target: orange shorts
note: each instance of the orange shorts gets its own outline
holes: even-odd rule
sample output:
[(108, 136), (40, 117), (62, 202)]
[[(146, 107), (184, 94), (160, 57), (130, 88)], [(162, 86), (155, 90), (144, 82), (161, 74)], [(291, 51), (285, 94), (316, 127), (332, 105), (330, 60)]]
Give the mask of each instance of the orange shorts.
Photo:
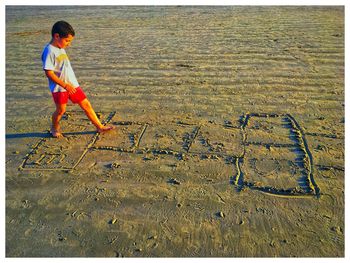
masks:
[(54, 92), (52, 93), (53, 99), (56, 104), (67, 104), (69, 99), (74, 103), (78, 103), (82, 101), (86, 98), (86, 96), (82, 89), (79, 86), (78, 88), (77, 86), (76, 91), (74, 94), (70, 94), (67, 92)]

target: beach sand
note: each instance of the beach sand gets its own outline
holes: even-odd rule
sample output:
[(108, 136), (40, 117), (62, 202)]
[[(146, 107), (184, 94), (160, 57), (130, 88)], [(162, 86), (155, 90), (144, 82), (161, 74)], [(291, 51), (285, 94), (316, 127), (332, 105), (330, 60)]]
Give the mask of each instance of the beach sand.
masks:
[[(6, 6), (6, 257), (344, 257), (344, 7), (272, 7), (236, 6), (226, 7), (122, 7), (53, 7)], [(41, 65), (41, 51), (50, 38), (51, 25), (61, 19), (68, 21), (76, 31), (75, 40), (67, 52), (80, 84), (103, 122), (117, 126), (115, 131), (99, 135), (77, 105), (69, 104), (62, 122), (63, 139), (49, 138), (48, 131), (54, 106)]]

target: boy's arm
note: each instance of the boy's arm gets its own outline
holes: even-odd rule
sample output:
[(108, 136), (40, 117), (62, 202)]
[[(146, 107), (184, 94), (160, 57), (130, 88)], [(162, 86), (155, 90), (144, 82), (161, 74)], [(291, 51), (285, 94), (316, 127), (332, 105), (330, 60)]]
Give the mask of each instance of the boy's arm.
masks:
[(70, 93), (68, 94), (74, 94), (76, 92), (76, 88), (71, 85), (68, 83), (66, 83), (57, 77), (57, 75), (53, 72), (55, 71), (49, 70), (45, 70), (45, 73), (48, 78), (65, 89)]

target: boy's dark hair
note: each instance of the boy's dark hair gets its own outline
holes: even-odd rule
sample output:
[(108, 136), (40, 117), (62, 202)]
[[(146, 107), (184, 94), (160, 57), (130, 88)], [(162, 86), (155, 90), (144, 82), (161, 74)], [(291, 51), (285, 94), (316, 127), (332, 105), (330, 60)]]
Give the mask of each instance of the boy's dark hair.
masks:
[(53, 25), (51, 33), (53, 38), (55, 33), (58, 33), (61, 38), (64, 37), (68, 37), (69, 33), (70, 34), (73, 36), (75, 36), (75, 33), (73, 28), (68, 22), (62, 21), (58, 21)]

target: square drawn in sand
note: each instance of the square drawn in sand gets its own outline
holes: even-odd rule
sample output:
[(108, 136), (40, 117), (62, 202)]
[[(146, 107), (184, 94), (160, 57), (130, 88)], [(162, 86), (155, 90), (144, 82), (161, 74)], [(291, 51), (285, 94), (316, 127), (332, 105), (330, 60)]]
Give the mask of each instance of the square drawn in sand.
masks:
[[(94, 131), (95, 129), (91, 122), (87, 117), (83, 111), (67, 111), (63, 116), (60, 122), (61, 128), (64, 133), (69, 135), (72, 133), (77, 133), (82, 132), (87, 130)], [(99, 117), (100, 115), (101, 117), (101, 113), (97, 113)]]
[(91, 139), (95, 136), (95, 132), (70, 132), (66, 134), (65, 133), (65, 137), (60, 139), (52, 138), (43, 138), (39, 141), (34, 149), (30, 152), (22, 165), (22, 169), (37, 170), (72, 170), (82, 157)]
[(249, 122), (245, 128), (247, 139), (246, 144), (258, 144), (262, 145), (266, 144), (289, 145), (294, 143), (290, 138), (291, 134), (290, 132), (288, 118), (287, 120), (285, 116), (271, 117), (266, 118), (266, 117), (253, 116), (249, 118)]
[(55, 138), (42, 138), (35, 144), (30, 152), (26, 156), (19, 169), (28, 170), (72, 170), (77, 166), (98, 137), (95, 128), (87, 118), (84, 112), (80, 111), (71, 111), (64, 115), (61, 122), (64, 137), (59, 139)]
[(304, 187), (306, 178), (307, 171), (306, 171), (298, 153), (294, 148), (284, 147), (278, 147), (270, 149), (270, 150), (265, 147), (254, 145), (246, 146), (246, 153), (242, 167), (242, 171), (244, 175), (244, 180), (247, 182), (253, 182), (261, 186), (287, 190), (287, 189), (302, 188)]
[(138, 144), (143, 130), (145, 125), (140, 123), (126, 122), (113, 122), (112, 124), (117, 128), (112, 131), (105, 133), (99, 137), (95, 144), (96, 147), (114, 147), (127, 150), (131, 150), (135, 148)]
[(191, 145), (197, 131), (198, 127), (194, 125), (161, 124), (151, 124), (153, 125), (148, 125), (146, 130), (140, 141), (139, 146), (140, 150), (141, 149), (167, 150), (177, 152), (187, 152)]
[(195, 139), (190, 150), (191, 153), (195, 153), (218, 154), (234, 156), (240, 156), (244, 153), (243, 137), (242, 133), (240, 129), (228, 129), (219, 125), (210, 124), (201, 126)]

